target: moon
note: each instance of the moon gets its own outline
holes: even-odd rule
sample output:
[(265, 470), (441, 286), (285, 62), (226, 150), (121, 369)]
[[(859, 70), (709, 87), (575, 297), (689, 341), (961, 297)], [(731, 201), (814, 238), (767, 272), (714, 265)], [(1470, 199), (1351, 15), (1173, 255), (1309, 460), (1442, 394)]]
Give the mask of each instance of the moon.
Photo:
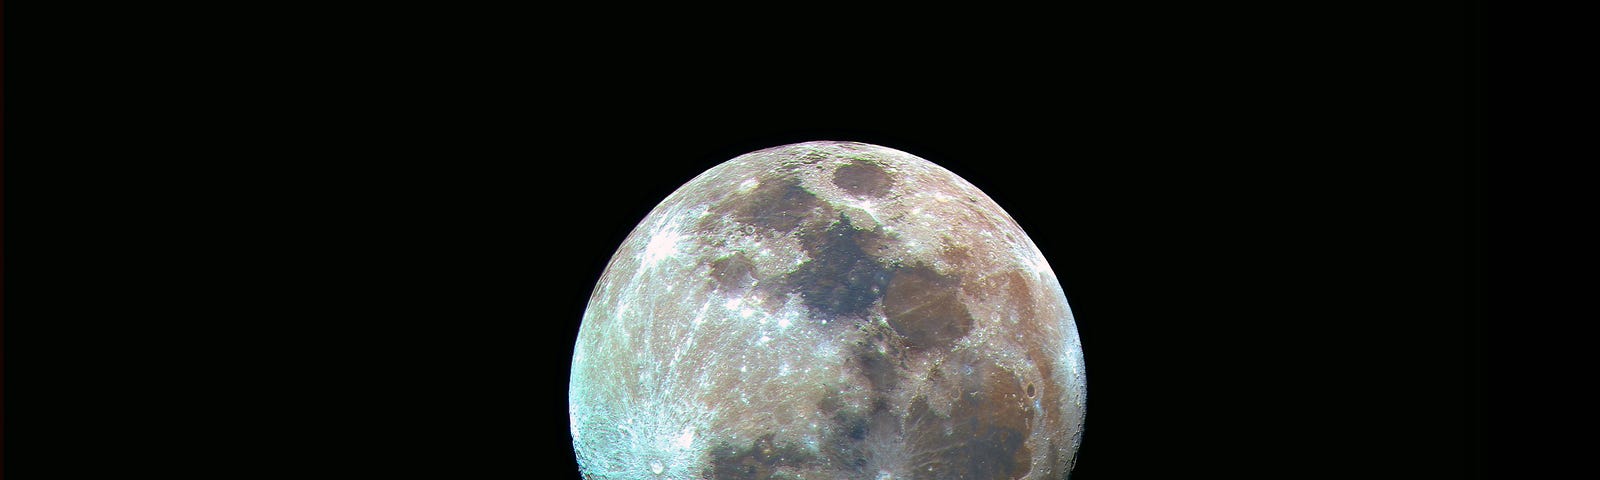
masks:
[(588, 479), (1060, 479), (1069, 475), (1081, 439), (1086, 391), (1084, 364), (1075, 321), (1055, 272), (1021, 227), (988, 196), (950, 171), (906, 152), (865, 143), (824, 141), (779, 146), (742, 155), (707, 170), (671, 194), (646, 216), (619, 247), (593, 290), (575, 344), (568, 395), (571, 435), (582, 473)]

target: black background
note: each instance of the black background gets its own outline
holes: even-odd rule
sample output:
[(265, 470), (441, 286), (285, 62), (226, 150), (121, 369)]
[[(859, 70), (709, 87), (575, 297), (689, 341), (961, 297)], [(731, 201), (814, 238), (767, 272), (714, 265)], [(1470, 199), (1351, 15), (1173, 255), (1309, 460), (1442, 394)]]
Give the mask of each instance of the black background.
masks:
[(587, 296), (613, 249), (655, 203), (702, 170), (746, 151), (810, 139), (857, 140), (905, 150), (944, 166), (980, 187), (1016, 218), (1054, 265), (1079, 320), (1089, 377), (1088, 425), (1075, 479), (1135, 478), (1201, 471), (1242, 478), (1382, 475), (1457, 478), (1474, 472), (1472, 250), (1473, 232), (1472, 55), (1466, 9), (1353, 19), (1349, 25), (1299, 10), (1265, 22), (1208, 11), (1198, 25), (1162, 15), (1156, 24), (1074, 31), (1079, 23), (988, 28), (970, 37), (914, 28), (880, 38), (860, 31), (817, 33), (874, 38), (746, 53), (729, 44), (775, 31), (740, 29), (665, 47), (648, 40), (580, 51), (536, 50), (523, 59), (537, 71), (522, 84), (501, 78), (459, 100), (481, 106), (427, 110), (425, 133), (443, 132), (417, 175), (417, 261), (437, 262), (411, 275), (420, 286), (404, 289), (438, 316), (431, 333), (403, 334), (440, 357), (419, 362), (417, 384), (432, 391), (414, 404), (430, 424), (411, 435), (420, 451), (467, 472), (572, 471), (563, 398), (571, 346)]
[[(99, 414), (139, 423), (101, 441), (114, 446), (142, 443), (142, 431), (161, 429), (185, 437), (135, 461), (161, 471), (278, 471), (467, 478), (577, 478), (567, 426), (566, 388), (571, 349), (590, 291), (613, 251), (654, 204), (703, 170), (747, 151), (807, 140), (855, 140), (901, 149), (943, 166), (981, 188), (1014, 217), (1053, 264), (1079, 322), (1089, 383), (1087, 426), (1074, 480), (1204, 474), (1228, 478), (1471, 477), (1480, 463), (1478, 275), (1479, 196), (1477, 10), (1466, 5), (1372, 8), (1129, 5), (1047, 12), (947, 11), (942, 19), (810, 9), (729, 21), (704, 11), (698, 22), (655, 21), (662, 11), (374, 10), (296, 15), (204, 53), (201, 72), (163, 86), (174, 91), (205, 83), (215, 90), (129, 149), (201, 160), (183, 167), (117, 166), (94, 172), (113, 181), (122, 170), (183, 179), (183, 194), (150, 188), (161, 209), (107, 201), (65, 208), (140, 217), (135, 231), (160, 247), (99, 254), (139, 258), (114, 284), (153, 288), (125, 310), (188, 321), (110, 325), (96, 335), (110, 343), (120, 332), (160, 337), (182, 348), (138, 348), (161, 368), (100, 361), (75, 367), (98, 375), (167, 373), (195, 395), (164, 394), (147, 378), (134, 391), (156, 395), (158, 407)], [(148, 271), (176, 272), (181, 282), (151, 281)], [(204, 257), (179, 268), (166, 253)], [(156, 211), (179, 213), (170, 224), (148, 219)], [(165, 421), (200, 411), (211, 421)], [(185, 227), (193, 234), (167, 234), (155, 225)]]

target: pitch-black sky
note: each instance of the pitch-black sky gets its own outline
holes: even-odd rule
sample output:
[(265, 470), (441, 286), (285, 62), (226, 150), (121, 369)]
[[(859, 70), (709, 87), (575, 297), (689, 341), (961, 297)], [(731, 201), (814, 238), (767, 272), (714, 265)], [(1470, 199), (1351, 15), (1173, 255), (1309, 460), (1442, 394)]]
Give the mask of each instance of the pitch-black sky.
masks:
[(1129, 9), (1116, 28), (1009, 31), (987, 30), (985, 41), (933, 36), (859, 50), (846, 41), (820, 53), (804, 48), (735, 54), (736, 36), (669, 48), (650, 41), (590, 49), (494, 49), (532, 70), (469, 68), (483, 83), (454, 78), (424, 97), (472, 106), (424, 106), (416, 132), (430, 160), (407, 163), (414, 252), (421, 266), (404, 292), (438, 318), (427, 333), (401, 334), (439, 357), (419, 363), (420, 407), (452, 410), (416, 414), (430, 421), (409, 451), (436, 452), (472, 473), (514, 472), (526, 462), (575, 474), (566, 432), (565, 382), (572, 341), (590, 290), (614, 248), (655, 203), (701, 171), (746, 151), (805, 140), (856, 140), (905, 150), (946, 167), (985, 190), (1023, 226), (1059, 274), (1082, 331), (1089, 382), (1087, 429), (1075, 479), (1140, 478), (1209, 471), (1237, 478), (1364, 475), (1377, 463), (1409, 476), (1458, 479), (1471, 468), (1469, 250), (1471, 160), (1467, 28), (1461, 10), (1417, 17), (1375, 18), (1348, 13), (1335, 23), (1304, 7), (1248, 21), (1220, 13), (1146, 23)]
[(355, 25), (289, 50), (289, 61), (250, 77), (261, 87), (231, 92), (217, 112), (258, 117), (250, 128), (216, 119), (188, 136), (219, 139), (203, 171), (215, 178), (183, 205), (206, 205), (247, 182), (273, 185), (258, 202), (206, 214), (207, 222), (247, 222), (183, 240), (204, 246), (242, 238), (260, 247), (238, 248), (206, 272), (259, 272), (260, 289), (210, 281), (231, 312), (247, 311), (264, 319), (228, 323), (230, 342), (273, 345), (250, 382), (264, 406), (260, 430), (294, 431), (269, 462), (332, 461), (343, 471), (429, 473), (441, 478), (578, 478), (567, 431), (566, 384), (572, 344), (590, 291), (614, 249), (657, 202), (706, 168), (748, 151), (799, 141), (855, 140), (904, 150), (943, 166), (983, 189), (1023, 227), (1057, 272), (1079, 323), (1088, 375), (1087, 427), (1075, 480), (1213, 475), (1229, 478), (1468, 478), (1477, 471), (1476, 379), (1477, 61), (1474, 7), (1458, 5), (1369, 8), (1286, 5), (1244, 8), (1202, 3), (1183, 6), (1103, 5), (1044, 12), (958, 12), (942, 21), (817, 10), (691, 23), (639, 20), (630, 12), (479, 11), (462, 8), (339, 16)]

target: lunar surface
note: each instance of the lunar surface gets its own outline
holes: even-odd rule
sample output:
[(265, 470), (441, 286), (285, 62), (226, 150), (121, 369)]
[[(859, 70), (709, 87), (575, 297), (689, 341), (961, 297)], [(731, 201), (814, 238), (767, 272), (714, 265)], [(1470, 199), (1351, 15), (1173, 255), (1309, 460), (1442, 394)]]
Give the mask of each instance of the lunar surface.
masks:
[(1054, 272), (1024, 231), (983, 192), (942, 167), (899, 150), (853, 142), (808, 142), (756, 151), (717, 165), (679, 188), (648, 214), (619, 247), (593, 291), (575, 345), (569, 390), (571, 432), (582, 473), (589, 479), (1062, 479), (1070, 473), (1081, 436), (1086, 388), (1082, 354), (1073, 316)]

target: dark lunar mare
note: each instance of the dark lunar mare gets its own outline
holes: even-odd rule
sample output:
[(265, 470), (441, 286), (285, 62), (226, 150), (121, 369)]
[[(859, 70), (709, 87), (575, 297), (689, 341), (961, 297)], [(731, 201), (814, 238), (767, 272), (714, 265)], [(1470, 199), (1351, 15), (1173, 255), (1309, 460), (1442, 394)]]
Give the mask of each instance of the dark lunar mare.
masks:
[(802, 242), (802, 248), (810, 258), (787, 277), (786, 283), (799, 292), (805, 305), (818, 314), (813, 318), (861, 318), (883, 296), (889, 285), (894, 270), (881, 264), (861, 248), (858, 237), (871, 234), (856, 229), (845, 215), (840, 214), (839, 220), (824, 231), (811, 233)]
[(804, 466), (813, 459), (812, 455), (794, 443), (775, 441), (775, 434), (767, 434), (754, 441), (751, 445), (742, 448), (723, 442), (717, 444), (710, 452), (711, 464), (702, 476), (718, 480), (777, 480), (795, 478), (775, 471), (782, 466), (797, 467)]

